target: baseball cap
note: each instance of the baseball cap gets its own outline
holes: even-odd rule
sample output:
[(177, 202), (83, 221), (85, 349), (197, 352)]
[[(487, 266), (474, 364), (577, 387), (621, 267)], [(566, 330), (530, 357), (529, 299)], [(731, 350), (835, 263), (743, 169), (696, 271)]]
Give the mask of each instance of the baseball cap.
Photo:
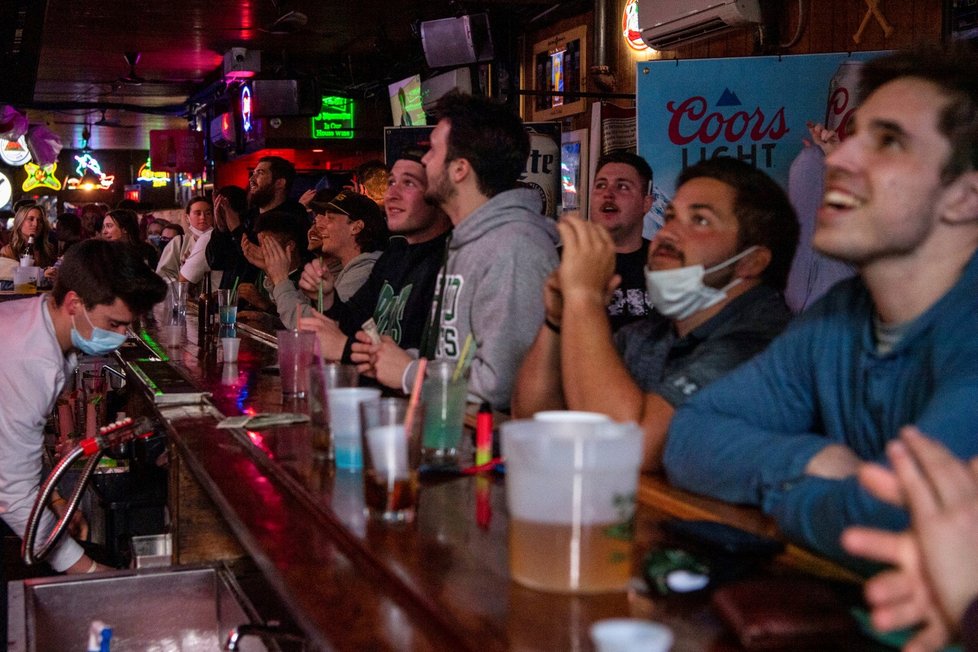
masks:
[(380, 207), (372, 200), (364, 195), (348, 190), (343, 190), (331, 200), (325, 203), (311, 202), (310, 207), (315, 213), (320, 215), (330, 212), (342, 214), (353, 220), (383, 219)]

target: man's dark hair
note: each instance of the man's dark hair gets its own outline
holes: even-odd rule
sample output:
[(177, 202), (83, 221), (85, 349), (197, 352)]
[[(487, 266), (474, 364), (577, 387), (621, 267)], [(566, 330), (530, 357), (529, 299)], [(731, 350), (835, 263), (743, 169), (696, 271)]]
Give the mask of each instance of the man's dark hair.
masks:
[(217, 191), (216, 196), (225, 197), (228, 205), (234, 212), (240, 215), (247, 211), (248, 206), (247, 197), (247, 192), (243, 189), (234, 185), (228, 185), (222, 187)]
[(279, 156), (264, 156), (259, 159), (257, 163), (268, 162), (273, 181), (280, 179), (286, 179), (285, 189), (286, 193), (290, 191), (296, 175), (296, 171), (293, 163)]
[(138, 250), (132, 244), (95, 239), (89, 239), (74, 245), (65, 255), (52, 291), (56, 305), (61, 306), (68, 291), (75, 291), (81, 298), (87, 309), (100, 305), (111, 305), (117, 298), (122, 300), (134, 314), (142, 314), (148, 311), (165, 297), (167, 288), (165, 283), (143, 260)]
[(460, 159), (466, 159), (476, 173), (479, 191), (488, 197), (513, 188), (524, 170), (530, 149), (529, 138), (519, 117), (503, 105), (494, 103), (487, 99), (452, 91), (441, 98), (434, 109), (434, 118), (438, 121), (445, 119), (450, 125), (445, 163)]
[(762, 282), (780, 291), (785, 289), (789, 272), (799, 238), (799, 224), (794, 210), (784, 190), (765, 173), (740, 160), (727, 157), (718, 157), (702, 161), (682, 171), (677, 180), (677, 188), (694, 179), (703, 177), (718, 180), (732, 187), (735, 191), (734, 212), (738, 220), (738, 252), (754, 245), (764, 246), (771, 251), (771, 261), (762, 274)]
[(978, 169), (978, 51), (965, 44), (957, 44), (944, 50), (934, 46), (921, 46), (910, 50), (898, 52), (869, 61), (862, 67), (859, 94), (862, 100), (888, 82), (907, 77), (917, 78), (934, 84), (948, 101), (938, 117), (937, 129), (948, 138), (951, 148), (951, 155), (940, 176), (945, 186), (966, 171)]
[(138, 216), (134, 211), (127, 209), (113, 209), (108, 212), (106, 216), (112, 218), (126, 235), (131, 243), (137, 243), (142, 241), (139, 230), (139, 223)]
[(363, 228), (354, 237), (362, 253), (385, 250), (390, 237), (383, 211), (377, 211), (364, 211), (352, 218), (363, 222)]
[(308, 222), (295, 214), (285, 211), (272, 210), (263, 214), (256, 227), (256, 233), (270, 233), (284, 236), (295, 243), (296, 249), (301, 260), (307, 255), (308, 245)]
[(410, 145), (401, 150), (391, 162), (388, 171), (392, 170), (395, 163), (399, 160), (409, 160), (420, 164), (423, 158), (430, 148), (419, 145)]
[(55, 229), (56, 238), (59, 242), (72, 243), (76, 242), (82, 239), (82, 232), (81, 221), (79, 217), (72, 213), (65, 212), (60, 214), (58, 217)]
[(642, 182), (643, 190), (643, 194), (651, 194), (651, 188), (653, 177), (653, 173), (652, 169), (646, 160), (642, 157), (633, 152), (627, 150), (619, 149), (608, 153), (600, 157), (595, 168), (595, 177), (605, 165), (612, 163), (618, 163), (627, 165), (633, 168), (638, 174)]

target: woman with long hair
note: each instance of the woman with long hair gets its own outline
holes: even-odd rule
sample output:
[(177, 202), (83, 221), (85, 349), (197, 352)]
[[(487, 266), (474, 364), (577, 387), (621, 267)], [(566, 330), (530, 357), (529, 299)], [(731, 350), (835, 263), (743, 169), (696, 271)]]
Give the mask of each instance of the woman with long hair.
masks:
[(101, 238), (112, 241), (120, 241), (128, 243), (138, 250), (142, 258), (154, 270), (159, 259), (155, 247), (140, 239), (137, 213), (128, 209), (113, 209), (108, 212), (102, 222)]
[(1, 256), (19, 261), (30, 236), (34, 237), (34, 265), (43, 268), (48, 268), (56, 262), (57, 254), (49, 238), (51, 229), (43, 208), (34, 204), (21, 207), (14, 216), (14, 222), (9, 244), (0, 249)]

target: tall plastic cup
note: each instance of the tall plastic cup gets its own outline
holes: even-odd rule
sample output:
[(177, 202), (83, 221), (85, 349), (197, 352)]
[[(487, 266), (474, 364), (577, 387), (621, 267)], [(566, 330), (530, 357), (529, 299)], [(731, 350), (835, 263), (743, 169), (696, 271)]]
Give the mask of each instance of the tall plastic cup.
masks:
[(409, 415), (410, 408), (407, 399), (385, 398), (360, 403), (362, 443), (364, 466), (364, 499), (371, 518), (390, 523), (413, 522), (416, 512), (419, 483), (418, 476), (421, 454), (421, 414), (424, 408), (422, 402), (416, 406), (414, 415)]
[(379, 389), (369, 388), (350, 387), (330, 389), (327, 396), (330, 428), (335, 454), (336, 468), (354, 470), (363, 468), (359, 404), (365, 401), (378, 399), (381, 393)]
[(427, 464), (438, 466), (453, 466), (458, 464), (459, 449), (462, 439), (468, 384), (468, 367), (458, 373), (456, 378), (457, 361), (442, 359), (428, 362), (422, 390), (422, 397), (425, 403), (425, 413), (423, 439), (423, 461)]
[(309, 390), (310, 372), (316, 345), (316, 336), (312, 331), (282, 330), (277, 332), (278, 356), (282, 392), (284, 397), (291, 398), (304, 398)]
[(313, 363), (310, 380), (309, 407), (313, 433), (313, 447), (318, 457), (324, 457), (329, 460), (335, 460), (335, 450), (329, 420), (328, 395), (333, 389), (341, 387), (357, 387), (359, 378), (355, 366), (332, 362), (326, 362), (318, 357)]
[(516, 420), (501, 425), (502, 450), (506, 460), (506, 494), (509, 513), (509, 561), (513, 579), (527, 587), (547, 591), (570, 593), (593, 593), (626, 590), (630, 578), (632, 551), (632, 527), (642, 448), (642, 431), (636, 424), (563, 422)]

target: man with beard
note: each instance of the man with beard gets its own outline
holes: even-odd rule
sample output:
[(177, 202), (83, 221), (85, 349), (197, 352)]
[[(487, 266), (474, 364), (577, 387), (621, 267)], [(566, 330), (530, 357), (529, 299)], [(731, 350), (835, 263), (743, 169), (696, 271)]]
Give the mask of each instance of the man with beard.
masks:
[(646, 281), (654, 310), (648, 317), (627, 326), (613, 336), (605, 307), (608, 292), (615, 287), (615, 244), (607, 229), (573, 218), (559, 224), (563, 246), (561, 264), (544, 286), (547, 318), (519, 372), (514, 397), (514, 415), (524, 418), (542, 410), (569, 409), (604, 413), (617, 421), (637, 421), (645, 431), (643, 469), (658, 469), (666, 433), (675, 410), (694, 393), (763, 349), (787, 324), (791, 315), (781, 295), (797, 242), (798, 224), (786, 195), (771, 178), (741, 161), (720, 157), (694, 165), (680, 174), (674, 199), (665, 210), (665, 223), (650, 243)]
[[(472, 352), (469, 387), (469, 396), (489, 403), (498, 410), (508, 410), (516, 369), (545, 315), (539, 293), (545, 279), (557, 263), (556, 233), (552, 222), (540, 215), (540, 198), (530, 189), (516, 187), (529, 153), (529, 139), (520, 118), (504, 107), (470, 95), (451, 93), (441, 99), (436, 108), (437, 124), (431, 135), (431, 148), (422, 160), (427, 176), (427, 197), (441, 207), (455, 226), (441, 271), (420, 356), (458, 360), (466, 347)], [(416, 360), (386, 336), (376, 345), (361, 331), (352, 349), (352, 359), (360, 365), (361, 373), (374, 376), (384, 385), (410, 392), (415, 374)]]
[(215, 227), (206, 248), (206, 259), (211, 270), (224, 270), (220, 287), (227, 289), (233, 287), (236, 282), (254, 282), (260, 271), (246, 260), (242, 252), (241, 240), (244, 236), (256, 245), (255, 228), (262, 214), (275, 210), (294, 214), (309, 223), (309, 219), (305, 208), (298, 202), (287, 198), (295, 176), (295, 169), (292, 163), (278, 156), (266, 156), (260, 158), (249, 180), (248, 195), (248, 211), (239, 217), (235, 212), (222, 210), (221, 202), (227, 201), (219, 195), (215, 200), (214, 212), (215, 218)]
[[(443, 211), (424, 198), (427, 180), (421, 160), (425, 150), (411, 148), (404, 151), (392, 166), (383, 200), (389, 229), (393, 235), (387, 248), (377, 260), (366, 283), (346, 302), (339, 299), (332, 287), (332, 277), (316, 259), (307, 264), (299, 285), (312, 300), (317, 300), (320, 280), (324, 281), (323, 306), (325, 317), (308, 309), (299, 321), (299, 328), (316, 331), (321, 350), (327, 359), (349, 362), (354, 337), (368, 319), (373, 318), (379, 334), (387, 336), (402, 349), (418, 349), (434, 292), (436, 280), (452, 224)], [(276, 302), (281, 316), (292, 290), (286, 283), (275, 287)]]
[(607, 306), (612, 332), (647, 315), (649, 310), (646, 298), (644, 272), (650, 242), (642, 237), (644, 215), (650, 210), (652, 203), (652, 171), (645, 159), (631, 152), (620, 150), (601, 157), (597, 163), (594, 182), (591, 189), (589, 215), (591, 221), (604, 227), (611, 237), (616, 254), (615, 272), (620, 278), (620, 283), (615, 289)]
[(812, 243), (822, 253), (856, 265), (859, 276), (838, 283), (763, 353), (691, 399), (674, 417), (664, 456), (665, 469), (675, 485), (732, 502), (759, 505), (790, 539), (852, 564), (838, 544), (841, 531), (852, 524), (900, 531), (908, 526), (906, 511), (879, 500), (859, 485), (856, 472), (863, 461), (886, 462), (885, 449), (905, 425), (915, 425), (963, 459), (978, 455), (978, 254), (978, 58), (966, 48), (947, 53), (926, 49), (897, 53), (867, 62), (861, 71), (861, 102), (849, 122), (851, 134), (827, 155), (825, 191)]

